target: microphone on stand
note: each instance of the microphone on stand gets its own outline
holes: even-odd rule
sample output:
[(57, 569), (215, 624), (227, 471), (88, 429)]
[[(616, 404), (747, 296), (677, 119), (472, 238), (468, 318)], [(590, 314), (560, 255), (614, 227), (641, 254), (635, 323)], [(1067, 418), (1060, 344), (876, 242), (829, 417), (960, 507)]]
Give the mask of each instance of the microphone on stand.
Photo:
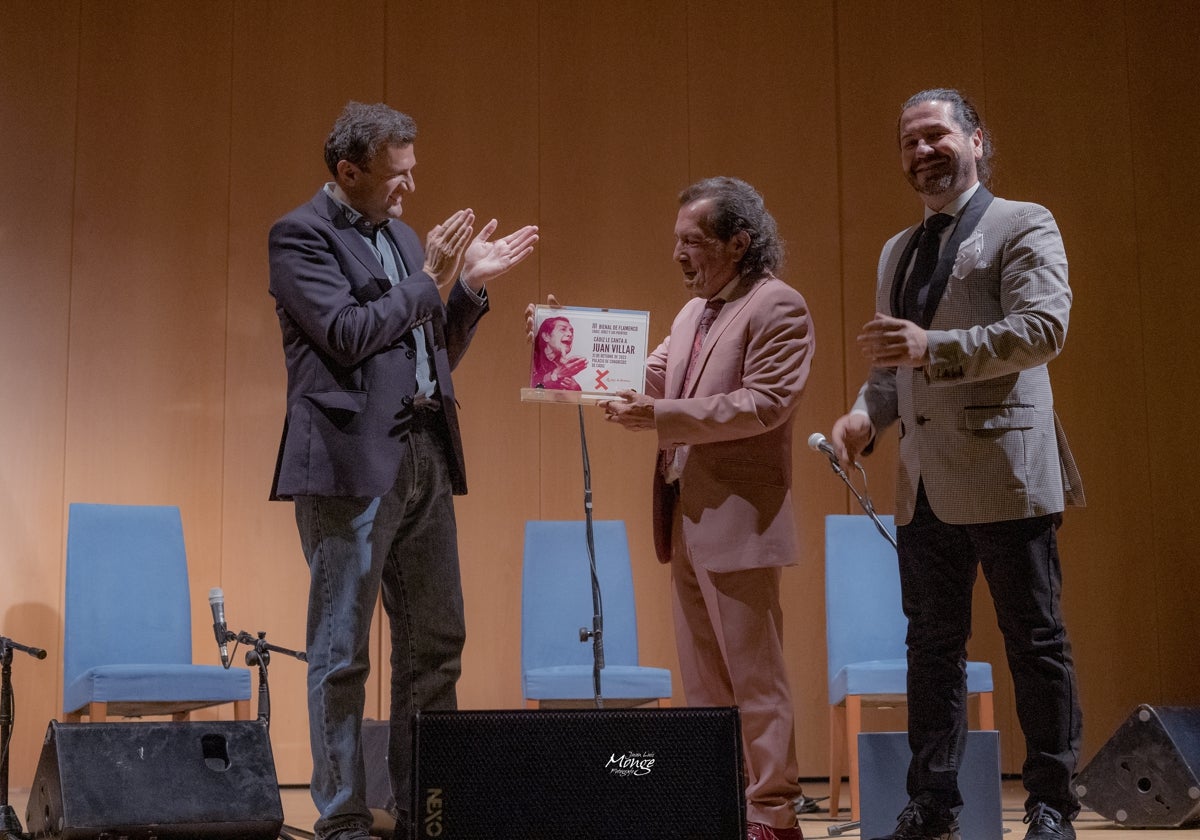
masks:
[(858, 491), (841, 465), (835, 451), (830, 443), (822, 433), (815, 432), (808, 437), (808, 444), (810, 448), (825, 455), (828, 459), (833, 472), (840, 478), (854, 496), (865, 513), (871, 518), (880, 534), (895, 548), (897, 544), (896, 539), (883, 525), (877, 515), (866, 486), (866, 473), (862, 466), (856, 461), (852, 462), (853, 466), (862, 474), (863, 486), (863, 493)]
[(838, 460), (836, 453), (831, 444), (821, 432), (815, 432), (808, 437), (808, 444), (811, 449), (818, 451), (824, 454), (832, 461), (836, 463)]
[(219, 587), (212, 587), (209, 593), (209, 601), (212, 611), (214, 632), (219, 649), (222, 666), (227, 669), (231, 666), (228, 652), (228, 630), (225, 617), (223, 590)]

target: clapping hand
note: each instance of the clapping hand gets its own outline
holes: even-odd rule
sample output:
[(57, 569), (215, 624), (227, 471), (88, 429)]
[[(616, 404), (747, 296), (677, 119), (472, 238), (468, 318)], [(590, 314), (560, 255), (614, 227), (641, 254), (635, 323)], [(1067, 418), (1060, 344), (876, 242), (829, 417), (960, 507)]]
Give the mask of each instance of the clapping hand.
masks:
[(435, 226), (426, 236), (424, 272), (433, 278), (438, 288), (443, 288), (454, 281), (458, 276), (464, 261), (465, 253), (473, 231), (474, 213), (469, 209), (464, 209), (456, 212), (443, 223)]
[(499, 223), (493, 218), (471, 242), (465, 251), (463, 279), (472, 291), (480, 292), (488, 281), (502, 274), (518, 264), (531, 254), (538, 239), (538, 227), (528, 225), (497, 240), (489, 240)]

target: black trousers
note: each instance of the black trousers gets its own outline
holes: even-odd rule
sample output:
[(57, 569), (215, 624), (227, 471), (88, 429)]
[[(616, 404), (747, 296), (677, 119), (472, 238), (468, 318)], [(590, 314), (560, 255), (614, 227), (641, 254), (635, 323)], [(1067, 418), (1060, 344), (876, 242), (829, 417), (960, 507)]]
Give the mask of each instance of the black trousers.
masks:
[(1060, 608), (1061, 572), (1056, 537), (1061, 514), (974, 525), (949, 525), (935, 518), (921, 485), (913, 521), (897, 530), (903, 609), (908, 618), (908, 701), (909, 739), (913, 757), (906, 780), (910, 798), (956, 810), (963, 804), (957, 781), (967, 733), (966, 646), (971, 627), (972, 592), (978, 568), (982, 569), (994, 604), (1014, 685), (1017, 715), (1027, 744), (1022, 778), (1028, 794), (1026, 809), (1040, 802), (1073, 819), (1080, 807), (1070, 783), (1078, 760), (1082, 732), (1078, 690), (1071, 650)]

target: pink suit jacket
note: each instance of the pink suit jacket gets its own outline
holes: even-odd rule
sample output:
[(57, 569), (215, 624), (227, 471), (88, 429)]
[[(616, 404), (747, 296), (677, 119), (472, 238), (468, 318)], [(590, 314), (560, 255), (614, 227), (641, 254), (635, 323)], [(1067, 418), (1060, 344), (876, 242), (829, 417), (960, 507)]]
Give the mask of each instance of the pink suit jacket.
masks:
[(681, 506), (683, 538), (695, 562), (714, 573), (795, 564), (798, 539), (791, 499), (793, 416), (810, 370), (814, 344), (813, 324), (802, 294), (775, 277), (743, 280), (715, 320), (702, 347), (689, 391), (683, 394), (683, 382), (704, 299), (694, 298), (677, 314), (668, 337), (648, 358), (646, 390), (655, 400), (655, 418), (660, 448), (686, 446), (678, 490), (667, 484), (656, 467), (654, 481), (654, 536), (658, 560), (669, 563), (674, 506)]

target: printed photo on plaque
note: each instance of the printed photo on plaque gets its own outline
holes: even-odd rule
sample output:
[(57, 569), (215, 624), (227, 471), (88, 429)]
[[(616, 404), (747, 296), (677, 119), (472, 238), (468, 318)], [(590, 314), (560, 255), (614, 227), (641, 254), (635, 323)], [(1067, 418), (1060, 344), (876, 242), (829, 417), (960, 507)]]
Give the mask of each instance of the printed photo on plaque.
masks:
[(535, 325), (529, 382), (521, 391), (522, 401), (592, 403), (611, 398), (619, 390), (644, 391), (649, 322), (649, 313), (642, 311), (573, 307), (537, 306), (535, 316)]

